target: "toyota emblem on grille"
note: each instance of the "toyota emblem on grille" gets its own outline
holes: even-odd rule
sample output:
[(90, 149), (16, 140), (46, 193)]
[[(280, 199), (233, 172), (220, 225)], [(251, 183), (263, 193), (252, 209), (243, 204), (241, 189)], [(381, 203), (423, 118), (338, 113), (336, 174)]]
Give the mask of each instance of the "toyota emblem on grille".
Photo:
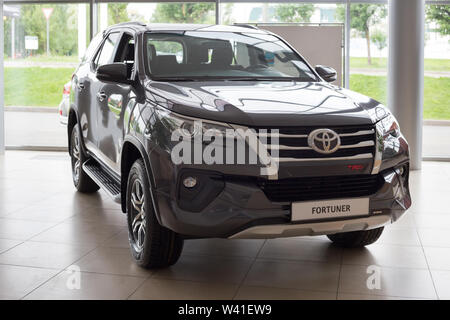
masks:
[(329, 154), (335, 152), (339, 148), (341, 143), (340, 138), (338, 134), (332, 130), (328, 129), (316, 129), (311, 132), (308, 137), (308, 144), (311, 148), (317, 152), (324, 154)]

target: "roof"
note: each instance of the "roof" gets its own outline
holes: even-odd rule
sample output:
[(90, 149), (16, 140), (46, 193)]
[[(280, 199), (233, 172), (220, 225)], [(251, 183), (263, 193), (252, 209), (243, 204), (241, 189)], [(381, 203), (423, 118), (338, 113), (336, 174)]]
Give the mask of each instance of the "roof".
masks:
[(188, 31), (200, 31), (223, 32), (243, 32), (252, 33), (267, 34), (268, 32), (257, 28), (253, 26), (249, 25), (236, 25), (232, 26), (228, 25), (219, 25), (197, 24), (174, 24), (156, 23), (146, 24), (139, 22), (127, 22), (108, 27), (107, 31), (108, 30), (120, 27), (129, 27), (138, 31), (181, 31), (179, 32)]

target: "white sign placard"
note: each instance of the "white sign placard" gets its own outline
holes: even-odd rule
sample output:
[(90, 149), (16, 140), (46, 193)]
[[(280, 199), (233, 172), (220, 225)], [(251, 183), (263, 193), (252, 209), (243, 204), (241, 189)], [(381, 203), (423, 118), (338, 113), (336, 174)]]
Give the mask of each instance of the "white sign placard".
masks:
[(369, 212), (369, 198), (352, 198), (348, 199), (343, 199), (316, 201), (296, 202), (292, 203), (292, 221), (296, 221), (320, 219), (336, 218), (349, 217), (361, 215), (367, 215)]
[(38, 48), (38, 37), (36, 36), (25, 36), (25, 49), (30, 50), (37, 50)]

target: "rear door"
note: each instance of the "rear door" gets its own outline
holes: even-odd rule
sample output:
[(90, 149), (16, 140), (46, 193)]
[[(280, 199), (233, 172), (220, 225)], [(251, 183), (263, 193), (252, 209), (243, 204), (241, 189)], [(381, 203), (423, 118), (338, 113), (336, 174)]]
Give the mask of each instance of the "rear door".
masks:
[(91, 91), (92, 79), (93, 81), (91, 66), (93, 60), (103, 40), (103, 34), (99, 33), (93, 38), (86, 51), (77, 70), (74, 73), (72, 80), (72, 84), (73, 100), (71, 103), (77, 106), (78, 116), (85, 144), (90, 149), (97, 144), (97, 111), (95, 107), (92, 103)]

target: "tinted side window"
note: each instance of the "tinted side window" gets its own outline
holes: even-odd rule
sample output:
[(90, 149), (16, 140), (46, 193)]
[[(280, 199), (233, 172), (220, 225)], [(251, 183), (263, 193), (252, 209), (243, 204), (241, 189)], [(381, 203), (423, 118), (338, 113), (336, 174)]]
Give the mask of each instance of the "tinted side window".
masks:
[(133, 75), (134, 68), (135, 50), (135, 43), (134, 39), (132, 35), (127, 33), (124, 33), (120, 41), (114, 60), (114, 62), (121, 62), (127, 64), (127, 74), (129, 79), (131, 79)]
[(82, 59), (82, 62), (85, 62), (91, 60), (101, 42), (103, 38), (103, 34), (102, 33), (98, 33), (92, 40), (89, 45), (85, 52), (85, 53)]
[(102, 65), (107, 64), (112, 60), (113, 52), (119, 38), (120, 33), (112, 33), (110, 34), (109, 34), (102, 47), (100, 52), (97, 55), (95, 63), (95, 68)]

